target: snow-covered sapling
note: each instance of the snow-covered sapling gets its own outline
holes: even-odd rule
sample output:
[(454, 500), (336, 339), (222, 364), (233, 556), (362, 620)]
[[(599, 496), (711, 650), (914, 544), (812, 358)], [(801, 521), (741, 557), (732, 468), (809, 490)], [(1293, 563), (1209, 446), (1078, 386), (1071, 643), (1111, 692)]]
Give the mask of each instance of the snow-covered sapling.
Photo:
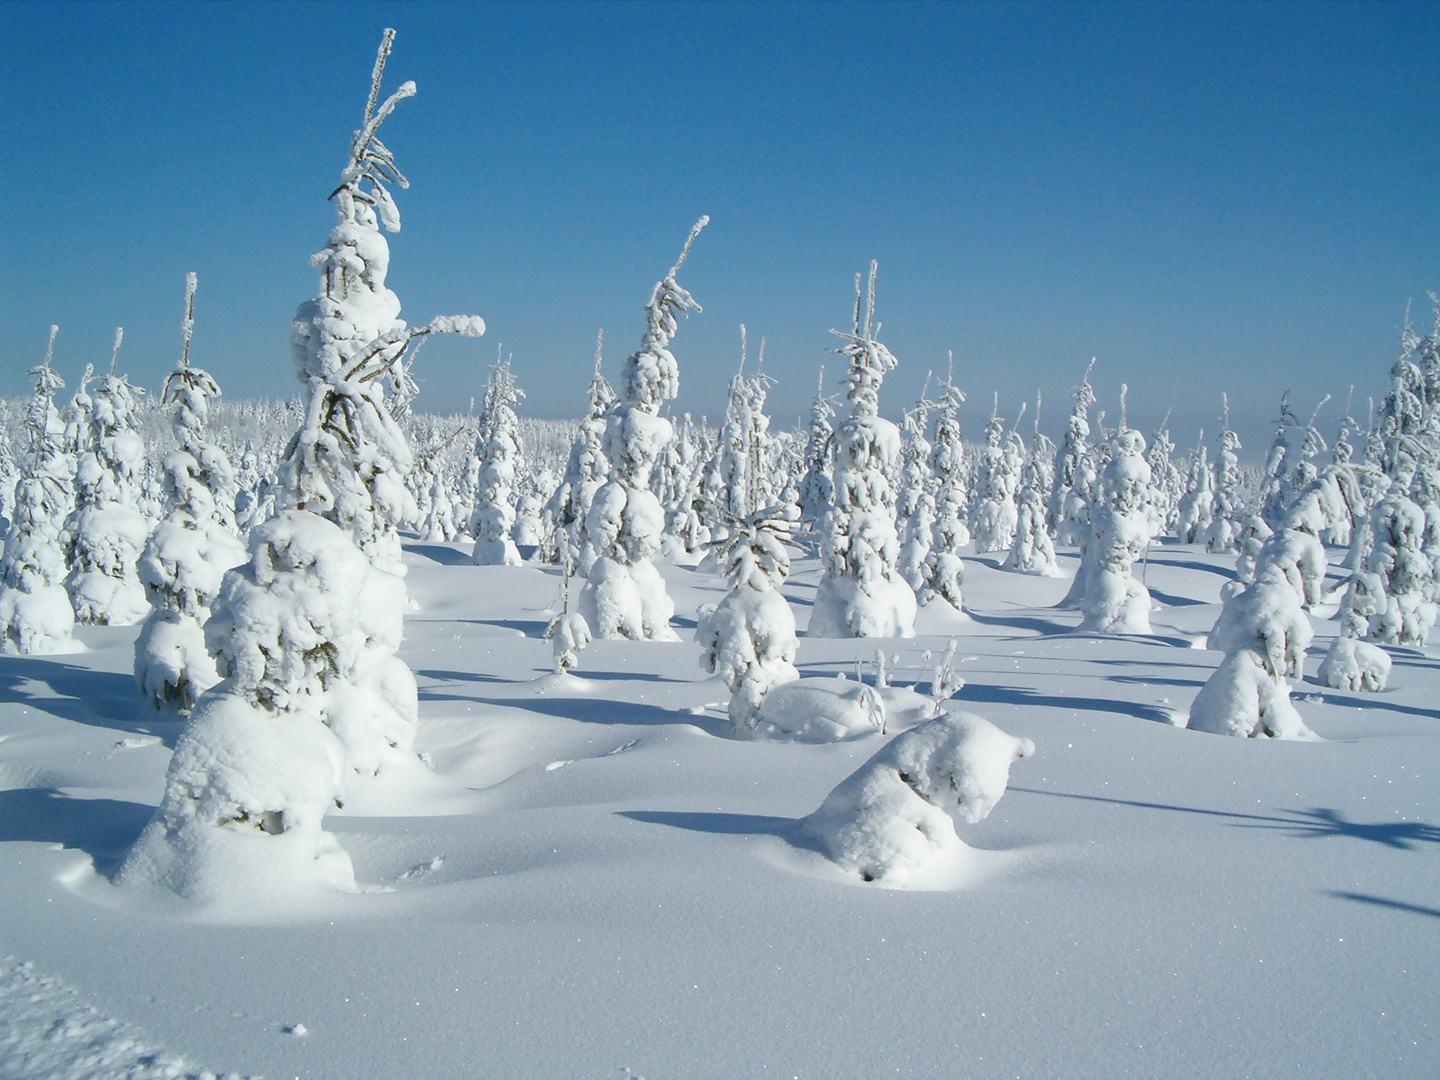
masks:
[(963, 562), (961, 551), (972, 540), (967, 523), (969, 494), (966, 484), (965, 456), (958, 413), (966, 395), (953, 383), (953, 355), (951, 371), (944, 386), (938, 410), (935, 436), (929, 465), (935, 482), (935, 520), (931, 545), (927, 554), (926, 581), (919, 595), (920, 602), (927, 604), (936, 597), (943, 599), (957, 611), (961, 610), (963, 599)]
[(779, 589), (789, 572), (789, 557), (785, 544), (799, 524), (777, 507), (768, 507), (733, 523), (729, 535), (719, 542), (718, 558), (731, 589), (718, 605), (701, 608), (695, 638), (702, 648), (701, 667), (722, 678), (731, 692), (728, 714), (737, 733), (748, 734), (754, 730), (762, 701), (774, 686), (800, 678), (793, 663), (798, 645), (793, 612)]
[(555, 675), (564, 675), (578, 665), (578, 653), (590, 643), (591, 638), (589, 629), (584, 619), (571, 608), (570, 595), (571, 567), (567, 556), (564, 561), (560, 599), (561, 609), (547, 626), (546, 637), (551, 641)]
[(474, 539), (473, 562), (478, 565), (520, 566), (522, 561), (511, 535), (515, 521), (514, 488), (521, 451), (515, 407), (524, 394), (515, 384), (508, 357), (501, 357), (493, 368), (486, 388), (475, 454), (481, 462), (476, 500), (469, 529)]
[(1011, 762), (1035, 753), (1033, 741), (1008, 735), (982, 717), (962, 712), (952, 712), (928, 721), (896, 737), (831, 792), (817, 810), (802, 821), (802, 835), (831, 860), (865, 880), (903, 887), (937, 859), (966, 850), (954, 827), (957, 819), (973, 824), (987, 817), (1006, 790)]
[(1144, 498), (1151, 471), (1143, 458), (1144, 438), (1137, 430), (1122, 427), (1111, 441), (1112, 456), (1101, 474), (1098, 497), (1091, 505), (1091, 536), (1083, 551), (1085, 591), (1081, 629), (1104, 634), (1150, 633), (1150, 596), (1144, 585), (1132, 576), (1133, 563), (1145, 552), (1151, 538), (1144, 508)]

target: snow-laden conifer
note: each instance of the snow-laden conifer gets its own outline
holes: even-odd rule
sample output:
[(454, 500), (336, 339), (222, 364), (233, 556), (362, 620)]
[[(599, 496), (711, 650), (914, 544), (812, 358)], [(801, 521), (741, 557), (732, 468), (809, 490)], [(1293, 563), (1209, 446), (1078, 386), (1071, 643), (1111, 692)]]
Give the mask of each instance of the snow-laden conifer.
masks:
[(960, 612), (962, 603), (963, 569), (962, 550), (971, 540), (967, 523), (969, 496), (966, 479), (966, 458), (958, 415), (966, 396), (953, 382), (953, 353), (951, 367), (941, 394), (929, 466), (935, 482), (935, 520), (931, 546), (927, 556), (926, 583), (919, 597), (920, 602), (927, 603), (939, 596)]
[(1126, 426), (1124, 403), (1126, 387), (1121, 385), (1121, 427), (1110, 441), (1111, 455), (1101, 474), (1097, 495), (1090, 507), (1091, 535), (1083, 550), (1083, 579), (1087, 585), (1082, 605), (1081, 629), (1099, 633), (1150, 633), (1150, 596), (1144, 585), (1132, 575), (1133, 564), (1142, 556), (1151, 539), (1144, 504), (1151, 471), (1143, 458), (1145, 442), (1141, 433)]
[(900, 440), (896, 426), (878, 416), (878, 391), (885, 373), (895, 367), (896, 359), (876, 337), (879, 328), (874, 322), (874, 284), (878, 264), (872, 261), (863, 324), (861, 320), (861, 276), (856, 274), (856, 301), (852, 332), (833, 331), (844, 343), (835, 351), (846, 358), (849, 414), (835, 433), (834, 506), (826, 520), (821, 545), (823, 571), (809, 625), (810, 637), (913, 637), (916, 594), (895, 569), (899, 545), (894, 522), (895, 497), (890, 478), (898, 471)]
[(1006, 434), (1003, 420), (998, 413), (998, 394), (996, 394), (985, 433), (986, 443), (981, 449), (977, 465), (974, 496), (975, 500), (970, 529), (977, 551), (1008, 551), (1012, 544), (1017, 517), (1016, 498), (1024, 456), (1023, 447), (1018, 451)]
[(1049, 509), (1055, 526), (1057, 543), (1082, 547), (1088, 536), (1088, 500), (1095, 477), (1089, 440), (1088, 410), (1097, 400), (1089, 379), (1096, 359), (1092, 357), (1079, 384), (1070, 391), (1074, 402), (1064, 437), (1056, 455)]
[(245, 550), (235, 532), (233, 471), (224, 451), (206, 438), (209, 399), (220, 395), (219, 387), (209, 373), (189, 364), (196, 275), (187, 274), (181, 362), (166, 380), (161, 400), (172, 408), (172, 424), (179, 447), (164, 456), (166, 513), (150, 537), (139, 562), (139, 573), (152, 607), (135, 642), (135, 675), (141, 691), (153, 706), (189, 711), (201, 693), (220, 680), (215, 663), (207, 648), (203, 628), (227, 570), (245, 561)]
[(677, 329), (677, 315), (702, 309), (675, 279), (697, 235), (709, 220), (702, 216), (693, 226), (678, 261), (654, 288), (646, 306), (647, 326), (640, 348), (628, 358), (621, 372), (619, 398), (606, 417), (605, 446), (610, 478), (597, 490), (586, 517), (586, 529), (597, 554), (579, 598), (579, 610), (595, 637), (643, 640), (677, 640), (668, 624), (675, 608), (651, 559), (659, 552), (665, 523), (663, 508), (650, 488), (651, 472), (674, 432), (668, 420), (658, 415), (662, 404), (678, 394), (678, 365), (668, 346)]
[(559, 561), (574, 566), (582, 577), (587, 576), (597, 556), (597, 551), (586, 530), (585, 522), (595, 494), (609, 477), (609, 464), (604, 448), (606, 417), (616, 400), (614, 391), (601, 372), (603, 353), (603, 329), (597, 337), (594, 370), (588, 392), (588, 408), (573, 442), (565, 473), (550, 501), (551, 513), (556, 527)]
[(130, 625), (141, 620), (149, 611), (145, 590), (137, 574), (138, 559), (150, 532), (150, 524), (137, 508), (137, 493), (144, 456), (144, 443), (138, 431), (137, 396), (143, 392), (131, 386), (126, 375), (115, 372), (124, 331), (117, 327), (109, 373), (101, 377), (77, 436), (81, 441), (75, 481), (76, 506), (65, 526), (70, 539), (70, 572), (66, 582), (78, 623), (102, 625)]
[(897, 570), (918, 595), (927, 585), (928, 556), (933, 542), (936, 513), (933, 476), (930, 471), (930, 458), (934, 448), (925, 436), (929, 413), (935, 406), (925, 396), (929, 383), (929, 374), (919, 402), (905, 413), (901, 428), (901, 477), (896, 509), (900, 545)]
[[(1278, 525), (1287, 504), (1287, 477), (1291, 452), (1289, 442), (1289, 431), (1298, 425), (1298, 420), (1289, 404), (1290, 391), (1286, 390), (1282, 395), (1275, 434), (1267, 451), (1261, 479), (1259, 514), (1272, 529)], [(1217, 482), (1217, 491), (1222, 489)]]
[(3, 629), (3, 651), (30, 654), (66, 651), (73, 648), (74, 611), (63, 584), (67, 567), (60, 533), (71, 503), (70, 480), (74, 463), (65, 450), (65, 426), (52, 398), (65, 385), (51, 366), (57, 326), (52, 325), (44, 362), (29, 371), (36, 387), (26, 415), (31, 447), (29, 462), (17, 486), (15, 504), (0, 563), (0, 625)]
[(819, 371), (817, 392), (812, 400), (804, 457), (806, 470), (799, 486), (798, 499), (802, 516), (817, 535), (823, 533), (825, 516), (829, 513), (833, 497), (833, 446), (835, 406), (836, 398), (825, 394), (825, 370), (822, 364)]
[(1205, 534), (1212, 520), (1214, 503), (1213, 481), (1202, 429), (1195, 449), (1190, 453), (1186, 469), (1185, 489), (1178, 502), (1174, 530), (1175, 537), (1181, 543), (1186, 544), (1203, 542)]
[(774, 686), (800, 678), (793, 663), (798, 645), (793, 613), (779, 589), (789, 572), (790, 560), (785, 546), (799, 524), (779, 506), (769, 506), (732, 523), (729, 533), (717, 543), (717, 560), (731, 588), (719, 605), (701, 607), (695, 638), (702, 648), (701, 667), (721, 677), (731, 692), (729, 715), (737, 735), (753, 733), (764, 697)]
[(389, 252), (378, 225), (396, 231), (400, 221), (386, 184), (405, 182), (376, 132), (398, 101), (415, 93), (410, 82), (377, 105), (393, 31), (386, 31), (376, 59), (364, 117), (334, 196), (339, 221), (315, 263), (322, 268), (320, 296), (302, 305), (291, 328), (294, 359), (308, 396), (301, 428), (286, 450), (284, 510), (250, 532), (249, 561), (226, 575), (205, 630), (223, 682), (198, 702), (172, 756), (161, 804), (120, 870), (119, 881), (159, 886), (197, 900), (221, 902), (241, 883), (287, 896), (307, 887), (354, 888), (350, 858), (322, 828), (323, 815), (339, 804), (352, 778), (407, 767), (416, 719), (417, 689), (409, 668), (396, 657), (406, 603), (395, 524), (403, 517), (404, 477), (413, 461), (384, 391), (404, 375), (404, 349), (413, 338), (435, 332), (481, 333), (484, 323), (473, 317), (444, 318), (413, 331), (398, 319), (399, 300), (384, 284)]
[(1060, 573), (1048, 528), (1046, 502), (1053, 485), (1052, 474), (1055, 446), (1039, 430), (1040, 399), (1037, 393), (1037, 405), (1032, 445), (1023, 465), (1016, 500), (1017, 516), (1013, 543), (1004, 565), (1006, 570), (1043, 576), (1056, 576)]
[(515, 406), (524, 395), (515, 383), (508, 357), (497, 359), (487, 384), (475, 452), (481, 463), (476, 503), (472, 514), (470, 532), (474, 539), (473, 562), (478, 565), (521, 566), (521, 560), (511, 534), (515, 522), (514, 487), (521, 454)]
[(1210, 523), (1206, 528), (1203, 539), (1208, 551), (1218, 553), (1232, 551), (1243, 520), (1244, 512), (1241, 488), (1241, 475), (1236, 451), (1241, 449), (1240, 438), (1230, 427), (1229, 418), (1228, 394), (1222, 396), (1222, 426), (1217, 442), (1217, 453), (1214, 466), (1213, 509)]

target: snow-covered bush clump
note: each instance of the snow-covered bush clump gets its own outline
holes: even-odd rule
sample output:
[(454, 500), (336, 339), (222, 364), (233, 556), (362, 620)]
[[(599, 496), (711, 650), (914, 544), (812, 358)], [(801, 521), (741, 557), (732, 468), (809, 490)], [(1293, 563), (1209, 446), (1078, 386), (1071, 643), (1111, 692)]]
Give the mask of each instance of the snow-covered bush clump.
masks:
[(769, 739), (809, 743), (836, 742), (883, 732), (886, 719), (886, 706), (877, 689), (863, 682), (839, 678), (807, 678), (776, 685), (763, 699), (755, 729), (756, 734)]
[(697, 235), (709, 220), (703, 216), (694, 224), (678, 261), (654, 288), (646, 306), (647, 326), (640, 348), (628, 358), (622, 370), (619, 398), (606, 419), (605, 445), (610, 477), (595, 493), (584, 525), (597, 554), (579, 598), (579, 610), (594, 637), (640, 640), (677, 640), (669, 622), (675, 608), (651, 559), (660, 551), (665, 522), (661, 504), (650, 488), (652, 470), (674, 433), (670, 422), (658, 415), (661, 405), (678, 394), (678, 365), (668, 346), (677, 329), (677, 315), (701, 308), (675, 279)]
[(404, 348), (416, 336), (443, 331), (480, 334), (484, 323), (472, 317), (444, 318), (411, 332), (398, 319), (399, 301), (383, 284), (389, 253), (375, 216), (394, 232), (400, 223), (385, 183), (405, 183), (376, 135), (380, 123), (415, 87), (409, 82), (376, 107), (393, 31), (386, 31), (376, 60), (362, 128), (355, 135), (336, 196), (338, 222), (317, 262), (324, 270), (319, 297), (302, 305), (291, 328), (297, 373), (309, 392), (302, 428), (290, 442), (284, 464), (286, 509), (250, 532), (248, 563), (227, 573), (204, 632), (223, 681), (199, 700), (172, 758), (162, 803), (121, 869), (121, 880), (147, 882), (195, 899), (218, 900), (235, 891), (354, 886), (349, 857), (322, 828), (323, 815), (339, 803), (346, 783), (409, 760), (418, 703), (415, 680), (397, 656), (406, 601), (396, 525), (403, 517), (410, 449), (383, 391), (405, 377)]
[(898, 543), (894, 520), (895, 498), (890, 478), (898, 472), (900, 441), (896, 426), (878, 416), (878, 390), (885, 373), (894, 367), (897, 359), (875, 338), (874, 287), (877, 264), (872, 261), (865, 318), (861, 324), (861, 278), (857, 273), (855, 315), (852, 333), (834, 331), (845, 343), (836, 351), (849, 361), (847, 374), (849, 413), (835, 434), (834, 505), (826, 520), (821, 547), (823, 570), (808, 628), (809, 637), (909, 637), (914, 635), (915, 593), (896, 570)]
[(925, 583), (919, 595), (920, 602), (927, 603), (938, 596), (960, 611), (962, 606), (963, 566), (961, 550), (971, 539), (967, 523), (969, 497), (966, 482), (965, 454), (958, 414), (966, 395), (953, 383), (953, 370), (943, 389), (938, 409), (935, 435), (929, 466), (935, 483), (935, 524), (925, 572)]
[(1360, 641), (1352, 637), (1337, 636), (1318, 668), (1318, 680), (1323, 686), (1354, 691), (1379, 692), (1384, 689), (1391, 669), (1391, 660), (1388, 654), (1378, 646)]
[(1123, 427), (1111, 441), (1112, 455), (1101, 475), (1097, 499), (1091, 504), (1091, 535), (1083, 550), (1083, 575), (1085, 583), (1081, 629), (1105, 634), (1150, 633), (1150, 598), (1145, 586), (1131, 575), (1134, 562), (1141, 557), (1151, 538), (1143, 503), (1151, 472), (1142, 455), (1145, 447), (1143, 436), (1136, 430)]
[(164, 457), (167, 512), (151, 536), (140, 559), (139, 573), (152, 607), (135, 642), (135, 676), (142, 692), (157, 708), (169, 706), (188, 712), (200, 694), (219, 680), (215, 663), (207, 648), (203, 628), (227, 570), (245, 561), (245, 550), (233, 528), (233, 474), (226, 453), (206, 439), (208, 399), (219, 395), (219, 387), (208, 373), (189, 364), (188, 354), (193, 323), (194, 273), (187, 276), (185, 317), (182, 323), (184, 346), (179, 366), (168, 378), (161, 398), (173, 407), (172, 420), (179, 447)]
[(1010, 736), (980, 716), (955, 711), (928, 721), (894, 738), (826, 797), (820, 807), (803, 821), (802, 834), (826, 856), (864, 880), (902, 887), (938, 858), (965, 850), (955, 830), (956, 818), (972, 824), (986, 818), (1007, 788), (1011, 763), (1035, 753), (1032, 740)]
[(1227, 601), (1207, 641), (1207, 648), (1227, 653), (1218, 668), (1197, 695), (1190, 709), (1188, 728), (1225, 735), (1298, 739), (1312, 737), (1290, 700), (1288, 677), (1301, 675), (1305, 652), (1313, 633), (1294, 588), (1276, 565), (1261, 567), (1254, 583)]
[(131, 625), (147, 615), (149, 608), (136, 568), (151, 526), (137, 508), (137, 494), (144, 458), (144, 443), (137, 431), (137, 391), (124, 376), (114, 372), (123, 333), (117, 327), (110, 373), (102, 377), (84, 420), (78, 420), (79, 455), (75, 480), (76, 506), (65, 526), (70, 539), (68, 588), (77, 622), (100, 625)]
[(470, 532), (474, 539), (473, 562), (478, 565), (520, 566), (521, 560), (511, 534), (515, 523), (514, 488), (521, 452), (515, 406), (524, 395), (515, 383), (508, 358), (497, 360), (486, 388), (476, 449), (481, 464), (476, 502), (471, 517)]
[(793, 663), (798, 645), (793, 613), (779, 589), (789, 572), (789, 556), (784, 544), (798, 525), (778, 507), (768, 507), (731, 524), (731, 532), (719, 543), (718, 558), (731, 589), (719, 605), (701, 607), (695, 637), (702, 648), (701, 665), (707, 672), (720, 675), (731, 692), (728, 714), (737, 734), (750, 734), (755, 730), (762, 703), (772, 688), (800, 678)]
[(45, 361), (30, 371), (36, 387), (27, 414), (32, 447), (32, 458), (16, 489), (16, 498), (0, 564), (0, 624), (3, 628), (3, 651), (25, 654), (47, 653), (71, 649), (74, 612), (63, 582), (67, 573), (60, 529), (71, 504), (70, 479), (73, 463), (64, 449), (65, 426), (53, 401), (54, 393), (65, 384), (50, 366), (57, 327), (52, 325)]

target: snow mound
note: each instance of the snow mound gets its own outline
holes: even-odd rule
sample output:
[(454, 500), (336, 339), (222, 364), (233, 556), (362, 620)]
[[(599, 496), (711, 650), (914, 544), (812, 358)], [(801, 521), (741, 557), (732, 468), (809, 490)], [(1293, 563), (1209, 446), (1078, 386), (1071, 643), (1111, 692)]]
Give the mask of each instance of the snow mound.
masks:
[[(100, 1013), (80, 1000), (74, 989), (55, 979), (38, 973), (30, 963), (7, 958), (0, 958), (0, 1075), (12, 1080), (222, 1080), (210, 1071), (194, 1071), (182, 1057), (162, 1051), (137, 1029)], [(224, 1080), (239, 1080), (234, 1074), (226, 1074)]]
[(802, 822), (802, 832), (830, 859), (866, 880), (902, 887), (937, 857), (967, 850), (954, 828), (955, 816), (974, 824), (987, 816), (1006, 790), (1011, 762), (1035, 753), (1032, 740), (1010, 736), (978, 715), (955, 712), (928, 721), (895, 738), (830, 793), (818, 809)]
[(765, 696), (760, 706), (756, 733), (759, 737), (810, 743), (835, 742), (873, 734), (883, 729), (886, 712), (884, 703), (873, 687), (851, 681), (832, 679), (801, 679), (774, 686)]
[(1346, 637), (1336, 637), (1318, 669), (1317, 675), (1321, 684), (1332, 688), (1356, 691), (1378, 692), (1384, 689), (1390, 673), (1391, 659), (1385, 651), (1377, 646)]

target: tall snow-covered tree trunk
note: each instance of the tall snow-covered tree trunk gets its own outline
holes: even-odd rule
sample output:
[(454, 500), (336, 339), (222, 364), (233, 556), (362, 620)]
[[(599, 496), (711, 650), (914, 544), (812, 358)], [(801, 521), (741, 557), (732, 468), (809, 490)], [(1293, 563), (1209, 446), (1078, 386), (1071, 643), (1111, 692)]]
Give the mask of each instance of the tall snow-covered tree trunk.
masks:
[(249, 534), (249, 562), (226, 575), (205, 631), (224, 682), (198, 702), (173, 754), (161, 804), (122, 866), (118, 881), (158, 886), (197, 900), (223, 902), (240, 881), (289, 897), (299, 889), (355, 887), (350, 859), (321, 824), (355, 778), (407, 767), (418, 700), (412, 672), (394, 655), (401, 638), (405, 591), (396, 523), (405, 515), (410, 449), (385, 396), (405, 378), (405, 347), (416, 338), (441, 330), (478, 336), (485, 326), (477, 317), (447, 317), (411, 330), (399, 319), (399, 299), (384, 284), (390, 254), (379, 225), (398, 232), (399, 216), (386, 185), (406, 183), (376, 132), (398, 102), (416, 91), (410, 82), (376, 105), (393, 32), (387, 29), (376, 59), (364, 117), (334, 195), (338, 221), (325, 248), (311, 261), (322, 270), (319, 296), (301, 305), (292, 324), (292, 352), (307, 399), (302, 427), (291, 441), (283, 463), (282, 511)]
[(836, 352), (846, 357), (849, 413), (835, 434), (834, 507), (826, 522), (821, 551), (824, 574), (818, 588), (807, 634), (816, 637), (913, 637), (916, 595), (897, 570), (898, 542), (895, 526), (895, 497), (890, 478), (899, 472), (900, 440), (896, 426), (878, 416), (878, 391), (885, 373), (894, 368), (897, 359), (875, 336), (879, 329), (874, 323), (874, 287), (877, 264), (872, 261), (864, 320), (861, 324), (861, 277), (856, 275), (856, 304), (852, 333), (834, 331), (844, 342)]
[(668, 623), (675, 609), (652, 559), (659, 552), (665, 523), (663, 509), (650, 487), (651, 472), (674, 433), (669, 421), (658, 415), (661, 405), (678, 394), (678, 366), (668, 347), (677, 329), (677, 315), (702, 309), (675, 279), (697, 235), (709, 220), (702, 216), (691, 230), (679, 260), (653, 290), (647, 306), (647, 328), (639, 350), (629, 357), (622, 371), (619, 398), (606, 418), (605, 443), (610, 478), (595, 494), (586, 519), (586, 529), (598, 553), (579, 598), (579, 610), (595, 638), (628, 638), (634, 640), (678, 640)]

